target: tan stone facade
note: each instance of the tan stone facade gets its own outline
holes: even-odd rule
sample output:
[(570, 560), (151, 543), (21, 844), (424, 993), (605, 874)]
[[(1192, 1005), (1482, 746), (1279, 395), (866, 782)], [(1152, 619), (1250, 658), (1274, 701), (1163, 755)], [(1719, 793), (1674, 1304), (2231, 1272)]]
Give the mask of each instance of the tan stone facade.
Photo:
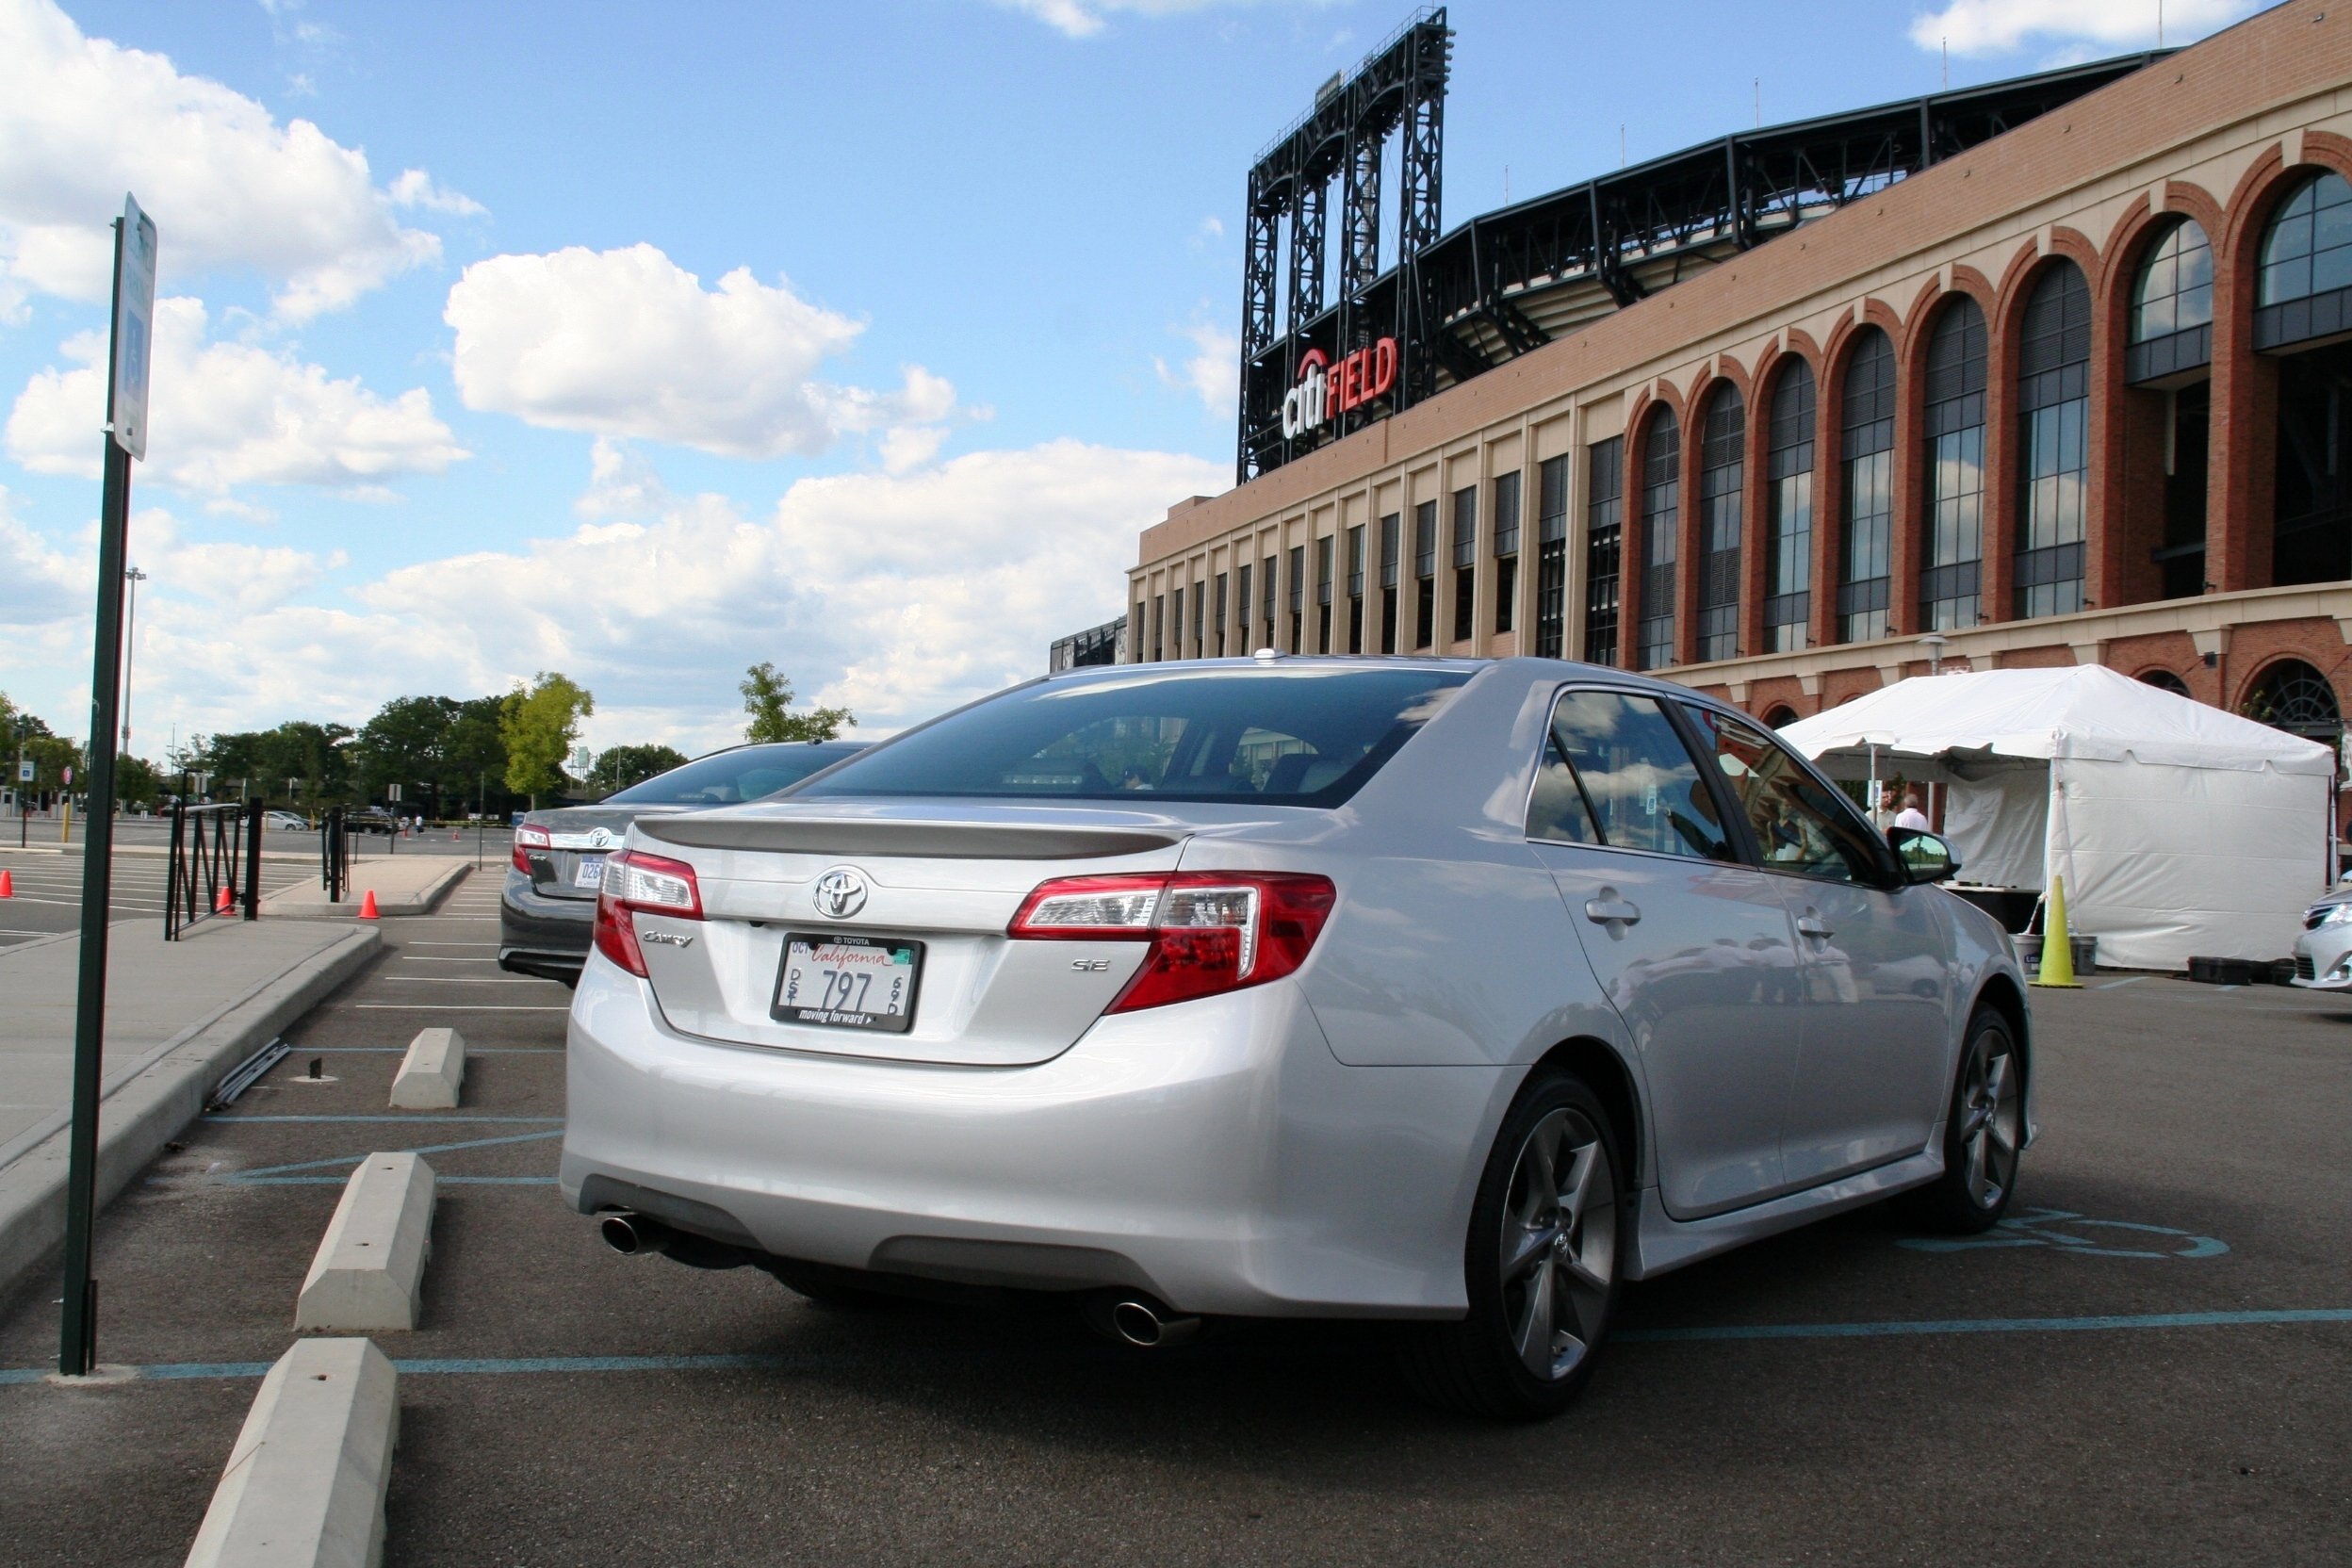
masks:
[[(2241, 710), (2287, 660), (2299, 661), (2352, 706), (2352, 561), (2313, 573), (2336, 540), (2339, 409), (2333, 386), (2345, 335), (2278, 317), (2280, 225), (2329, 192), (2314, 176), (2352, 176), (2352, 19), (2305, 6), (2273, 10), (1218, 497), (1187, 500), (1143, 534), (1127, 597), (1129, 661), (1245, 653), (1254, 648), (1492, 655), (1551, 651), (1659, 671), (1785, 723), (1929, 666), (1931, 629), (1942, 662), (1982, 668), (2096, 661)], [(2154, 255), (2200, 233), (2211, 250), (2210, 327), (2150, 351)], [(1875, 332), (1891, 353), (1889, 456), (1866, 470), (1848, 382)], [(1963, 300), (1981, 318), (1972, 403), (1952, 380)], [(1603, 614), (1610, 525), (1619, 564), (1613, 636)], [(1803, 436), (1807, 508), (1783, 486)], [(1884, 487), (1884, 521), (1859, 520), (1860, 487)], [(2349, 207), (2317, 214), (2318, 245), (2352, 222)], [(2088, 331), (2056, 346), (2061, 296)], [(1802, 372), (1815, 394), (1804, 420), (1785, 384)], [(1394, 533), (1394, 609), (1382, 590), (1384, 531)], [(1877, 595), (1886, 629), (1846, 610)], [(2149, 376), (2151, 351), (2184, 359), (2173, 374)], [(1612, 456), (1622, 480), (1613, 518), (1606, 505)], [(1470, 542), (1456, 566), (1456, 512)]]

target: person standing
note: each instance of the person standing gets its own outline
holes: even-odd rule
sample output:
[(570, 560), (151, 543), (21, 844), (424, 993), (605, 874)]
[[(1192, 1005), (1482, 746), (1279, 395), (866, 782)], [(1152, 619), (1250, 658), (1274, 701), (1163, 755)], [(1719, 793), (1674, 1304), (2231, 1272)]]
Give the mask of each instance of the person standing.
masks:
[(1895, 827), (1923, 832), (1930, 831), (1930, 822), (1923, 808), (1924, 803), (1921, 792), (1916, 786), (1904, 792), (1902, 808), (1896, 814), (1891, 825)]

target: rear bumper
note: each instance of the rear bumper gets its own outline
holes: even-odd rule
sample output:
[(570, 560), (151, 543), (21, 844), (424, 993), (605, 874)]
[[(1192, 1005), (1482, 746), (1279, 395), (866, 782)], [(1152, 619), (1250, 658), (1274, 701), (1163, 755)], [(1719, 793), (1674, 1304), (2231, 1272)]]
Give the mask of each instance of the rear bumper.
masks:
[(1462, 1241), (1476, 1180), (1520, 1070), (1493, 1068), (1347, 1068), (1337, 1061), (1296, 987), (1286, 983), (1102, 1021), (1061, 1057), (1025, 1068), (964, 1068), (832, 1057), (717, 1044), (671, 1031), (644, 983), (592, 956), (571, 1010), (563, 1191), (583, 1212), (625, 1202), (779, 1257), (925, 1277), (1047, 1289), (1116, 1285), (1149, 1291), (1177, 1311), (1244, 1315), (1455, 1316), (1463, 1310)]
[(505, 971), (558, 980), (569, 985), (577, 982), (592, 941), (595, 901), (548, 898), (534, 891), (529, 877), (509, 869), (501, 892), (498, 965)]

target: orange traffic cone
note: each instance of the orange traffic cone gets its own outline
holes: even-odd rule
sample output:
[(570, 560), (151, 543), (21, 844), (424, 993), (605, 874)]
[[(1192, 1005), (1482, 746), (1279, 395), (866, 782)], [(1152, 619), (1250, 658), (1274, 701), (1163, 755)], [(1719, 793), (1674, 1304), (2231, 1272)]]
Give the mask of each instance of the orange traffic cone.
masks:
[(381, 918), (375, 894), (371, 890), (365, 891), (358, 918), (365, 920), (377, 920)]
[(214, 909), (214, 913), (227, 913), (233, 911), (233, 900), (230, 889), (224, 886), (218, 890)]
[(0, 868), (0, 899), (13, 898), (12, 874), (8, 870)]

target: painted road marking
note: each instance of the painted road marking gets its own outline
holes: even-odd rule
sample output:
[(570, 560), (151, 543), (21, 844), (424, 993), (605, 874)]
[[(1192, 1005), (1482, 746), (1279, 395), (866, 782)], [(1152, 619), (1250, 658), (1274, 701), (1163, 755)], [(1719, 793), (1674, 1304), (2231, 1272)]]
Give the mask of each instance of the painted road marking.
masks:
[(372, 1003), (360, 1003), (352, 1004), (360, 1010), (425, 1010), (566, 1012), (570, 1010), (568, 1005), (449, 1004)]
[[(2138, 1222), (2087, 1218), (2071, 1211), (2028, 1210), (2025, 1217), (2001, 1219), (1993, 1233), (1970, 1237), (1899, 1238), (1897, 1245), (1910, 1250), (1939, 1253), (1996, 1248), (2046, 1248), (2059, 1251), (2112, 1257), (2200, 1259), (2227, 1254), (2230, 1247), (2217, 1239), (2173, 1228)], [(2107, 1238), (2088, 1238), (2067, 1233), (2062, 1226), (2133, 1233), (2132, 1236), (2112, 1239), (2128, 1240), (2155, 1236), (2182, 1238), (2187, 1245), (2165, 1245), (2156, 1250), (2109, 1245)]]
[(2115, 988), (2139, 983), (2147, 977), (2143, 976), (2133, 976), (2101, 984), (2094, 988), (2102, 990)]
[[(1614, 1340), (1654, 1344), (1779, 1339), (1827, 1339), (2352, 1323), (2352, 1309), (2297, 1310), (2136, 1315), (2054, 1318), (1926, 1320), (1826, 1324), (1746, 1325), (1615, 1331)], [(876, 1356), (840, 1353), (796, 1354), (769, 1352), (616, 1356), (565, 1356), (521, 1358), (414, 1358), (394, 1362), (402, 1375), (471, 1375), (593, 1374), (655, 1371), (792, 1370), (871, 1363)], [(269, 1371), (270, 1363), (183, 1363), (130, 1367), (133, 1381), (257, 1379)], [(0, 1385), (41, 1385), (53, 1370), (45, 1366), (0, 1369)], [(1014, 1359), (1015, 1353), (997, 1353), (989, 1359)]]
[(562, 1125), (564, 1118), (534, 1116), (457, 1115), (336, 1114), (277, 1114), (251, 1115), (223, 1114), (204, 1116), (201, 1119), (209, 1124), (270, 1123), (381, 1123), (448, 1125), (453, 1123), (496, 1123), (531, 1125)]

